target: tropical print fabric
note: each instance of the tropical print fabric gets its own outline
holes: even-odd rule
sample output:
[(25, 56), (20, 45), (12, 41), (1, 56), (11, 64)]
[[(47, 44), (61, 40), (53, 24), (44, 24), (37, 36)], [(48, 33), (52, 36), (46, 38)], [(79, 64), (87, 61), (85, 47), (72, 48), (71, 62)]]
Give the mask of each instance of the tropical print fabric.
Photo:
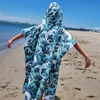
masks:
[(25, 56), (26, 73), (25, 84), (24, 82), (25, 90), (25, 100), (39, 100), (40, 96), (45, 92), (44, 99), (49, 100), (53, 100), (55, 96), (58, 81), (60, 62), (61, 64), (61, 59), (68, 50), (71, 49), (76, 42), (76, 41), (65, 29), (61, 27), (62, 25), (62, 11), (60, 6), (55, 2), (52, 3), (51, 3), (46, 13), (43, 18), (42, 23), (37, 27), (38, 26), (34, 26), (30, 28), (24, 29), (23, 32), (25, 39), (25, 46), (24, 44)]

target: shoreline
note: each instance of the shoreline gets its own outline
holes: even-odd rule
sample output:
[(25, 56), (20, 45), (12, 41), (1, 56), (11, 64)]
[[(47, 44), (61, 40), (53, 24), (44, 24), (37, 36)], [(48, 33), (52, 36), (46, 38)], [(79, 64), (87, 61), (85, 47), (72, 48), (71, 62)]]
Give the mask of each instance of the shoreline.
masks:
[[(20, 44), (24, 42), (23, 38), (21, 39), (20, 39), (16, 41), (14, 41), (14, 42), (11, 46), (11, 48), (13, 48)], [(6, 52), (10, 50), (11, 49), (7, 47), (3, 49), (0, 49), (0, 56)]]

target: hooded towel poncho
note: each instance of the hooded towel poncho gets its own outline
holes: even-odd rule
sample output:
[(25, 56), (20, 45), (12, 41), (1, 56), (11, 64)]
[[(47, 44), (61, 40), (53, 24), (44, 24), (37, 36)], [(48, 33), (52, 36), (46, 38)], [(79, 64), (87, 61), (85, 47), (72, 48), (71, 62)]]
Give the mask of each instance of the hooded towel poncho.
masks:
[(53, 100), (55, 96), (58, 79), (59, 73), (59, 69), (61, 61), (61, 59), (68, 50), (71, 49), (76, 42), (76, 40), (62, 27), (62, 11), (60, 6), (55, 2), (54, 2), (52, 3), (51, 3), (46, 13), (43, 18), (42, 22), (43, 23), (38, 26), (34, 26), (30, 28), (24, 29), (23, 32), (25, 40), (24, 51), (25, 49), (25, 59), (26, 73), (25, 84), (24, 82), (25, 90), (25, 100), (38, 100), (43, 93), (45, 93), (44, 98), (44, 99), (49, 100)]

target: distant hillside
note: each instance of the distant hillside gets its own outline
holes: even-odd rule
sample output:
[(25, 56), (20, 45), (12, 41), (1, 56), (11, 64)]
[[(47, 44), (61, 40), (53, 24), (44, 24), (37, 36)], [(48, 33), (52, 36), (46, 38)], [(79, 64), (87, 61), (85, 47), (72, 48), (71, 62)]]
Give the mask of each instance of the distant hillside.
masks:
[[(63, 26), (63, 28), (65, 28), (67, 30), (72, 30), (85, 31), (89, 31), (96, 32), (100, 32), (100, 31), (90, 29), (80, 28), (74, 28)], [(36, 26), (39, 24), (32, 24), (28, 23), (16, 22), (4, 21), (0, 20), (0, 22), (11, 23), (20, 24), (24, 24)]]
[(37, 24), (33, 24), (27, 23), (17, 22), (5, 21), (0, 20), (0, 22), (10, 23), (21, 24), (33, 25), (35, 26), (36, 25), (37, 27)]
[(67, 30), (72, 30), (85, 31), (89, 31), (96, 32), (100, 32), (100, 31), (95, 30), (91, 29), (79, 28), (72, 28), (64, 26), (63, 27)]

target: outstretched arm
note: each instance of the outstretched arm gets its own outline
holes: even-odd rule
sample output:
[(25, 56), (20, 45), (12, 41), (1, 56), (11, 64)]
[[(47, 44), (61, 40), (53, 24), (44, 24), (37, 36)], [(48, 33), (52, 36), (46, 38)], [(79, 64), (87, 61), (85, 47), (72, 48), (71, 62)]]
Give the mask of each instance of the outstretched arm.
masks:
[(17, 35), (10, 40), (8, 41), (7, 46), (9, 49), (11, 45), (15, 40), (16, 40), (24, 37), (23, 33), (21, 33)]
[(83, 49), (78, 42), (73, 46), (77, 49), (75, 50), (79, 51), (85, 58), (86, 64), (85, 68), (88, 68), (89, 67), (91, 63), (90, 59), (88, 55)]

